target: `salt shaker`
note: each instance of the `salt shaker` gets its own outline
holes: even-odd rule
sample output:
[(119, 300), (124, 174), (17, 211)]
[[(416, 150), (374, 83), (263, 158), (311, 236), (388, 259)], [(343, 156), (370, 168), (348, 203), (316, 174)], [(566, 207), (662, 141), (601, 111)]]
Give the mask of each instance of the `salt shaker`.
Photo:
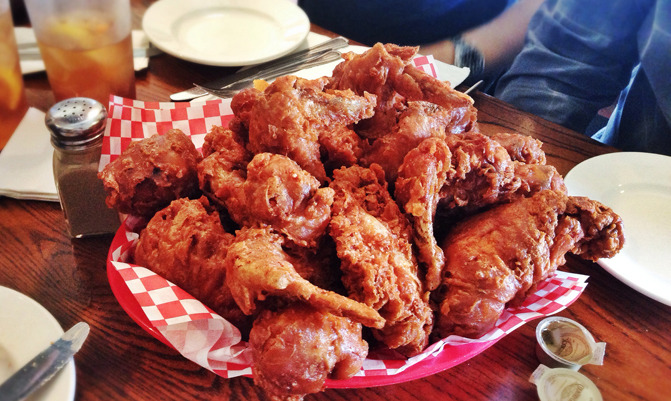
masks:
[(45, 118), (45, 123), (51, 134), (51, 142), (54, 148), (53, 163), (53, 172), (61, 206), (64, 213), (69, 234), (73, 238), (112, 233), (118, 229), (120, 222), (118, 213), (105, 205), (106, 194), (102, 182), (97, 175), (107, 114), (106, 110), (100, 102), (89, 98), (75, 97), (58, 102), (50, 108)]

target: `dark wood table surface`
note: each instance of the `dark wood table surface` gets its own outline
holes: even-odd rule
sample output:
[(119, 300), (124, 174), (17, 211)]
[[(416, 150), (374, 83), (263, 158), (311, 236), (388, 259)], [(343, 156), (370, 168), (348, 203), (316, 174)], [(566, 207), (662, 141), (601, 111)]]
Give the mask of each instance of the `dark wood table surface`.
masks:
[[(106, 257), (112, 237), (72, 240), (66, 235), (63, 215), (57, 203), (0, 198), (0, 285), (15, 289), (33, 298), (51, 312), (65, 329), (82, 320), (91, 324), (91, 333), (83, 348), (75, 357), (77, 372), (76, 400), (249, 400), (264, 399), (261, 393), (248, 378), (223, 379), (191, 362), (155, 339), (132, 321), (117, 302), (109, 286), (106, 273)], [(597, 385), (605, 400), (671, 400), (671, 308), (640, 294), (613, 277), (596, 264), (570, 256), (562, 270), (591, 276), (586, 290), (575, 303), (558, 314), (581, 322), (598, 340), (608, 343), (603, 366), (587, 365), (580, 370)], [(536, 387), (527, 380), (539, 363), (534, 352), (536, 320), (518, 329), (479, 355), (453, 368), (425, 378), (395, 385), (361, 389), (328, 389), (323, 393), (307, 396), (306, 400), (422, 400), (441, 399), (464, 400), (537, 400)], [(579, 134), (518, 110), (492, 97), (476, 92), (474, 96), (481, 128), (485, 133), (516, 132), (530, 135), (543, 140), (549, 163), (565, 174), (578, 163), (593, 156), (614, 151)], [(187, 88), (193, 82), (205, 81), (233, 70), (196, 65), (165, 55), (152, 57), (148, 70), (137, 74), (137, 99), (168, 102), (170, 93)], [(54, 101), (44, 73), (26, 77), (28, 99), (32, 106), (45, 111)], [(133, 9), (136, 27), (146, 6), (143, 1), (133, 1)], [(314, 25), (313, 31), (329, 34)]]

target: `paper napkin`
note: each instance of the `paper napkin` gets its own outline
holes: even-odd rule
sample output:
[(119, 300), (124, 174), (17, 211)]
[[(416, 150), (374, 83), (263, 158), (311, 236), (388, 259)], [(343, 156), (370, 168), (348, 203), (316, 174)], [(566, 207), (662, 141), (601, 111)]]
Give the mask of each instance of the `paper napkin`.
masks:
[(6, 196), (18, 199), (29, 199), (49, 201), (59, 201), (53, 175), (52, 160), (53, 148), (50, 142), (50, 134), (44, 123), (45, 113), (35, 108), (29, 108), (24, 117), (5, 147), (0, 153), (0, 195)]

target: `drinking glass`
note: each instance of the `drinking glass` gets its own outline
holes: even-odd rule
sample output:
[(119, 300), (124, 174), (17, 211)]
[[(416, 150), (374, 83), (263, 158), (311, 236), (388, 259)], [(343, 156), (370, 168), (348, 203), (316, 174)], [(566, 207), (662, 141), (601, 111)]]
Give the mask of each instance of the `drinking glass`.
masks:
[(9, 0), (0, 0), (0, 150), (2, 150), (9, 139), (20, 122), (27, 109), (27, 104), (25, 94), (24, 85), (15, 38), (12, 16)]
[(48, 79), (54, 94), (56, 101), (74, 97), (89, 97), (97, 100), (104, 105), (108, 104), (110, 94), (132, 98), (135, 97), (135, 87), (131, 30), (130, 0), (25, 0), (26, 7), (45, 65)]

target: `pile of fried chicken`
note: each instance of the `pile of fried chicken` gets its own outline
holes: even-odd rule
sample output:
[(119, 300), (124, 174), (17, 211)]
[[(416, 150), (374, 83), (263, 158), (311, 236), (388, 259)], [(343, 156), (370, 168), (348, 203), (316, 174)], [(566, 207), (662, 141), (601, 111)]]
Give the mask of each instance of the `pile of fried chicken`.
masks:
[(134, 252), (134, 263), (146, 267), (183, 288), (238, 327), (249, 341), (254, 356), (254, 380), (272, 400), (297, 400), (324, 389), (326, 379), (347, 379), (359, 371), (370, 349), (387, 348), (406, 358), (422, 352), (432, 340), (452, 335), (476, 338), (492, 329), (505, 307), (518, 305), (563, 263), (568, 252), (590, 260), (613, 257), (624, 244), (621, 218), (609, 208), (588, 198), (568, 196), (561, 176), (546, 160), (539, 141), (524, 135), (503, 133), (489, 137), (479, 132), (473, 99), (411, 65), (418, 48), (378, 44), (362, 54), (347, 53), (330, 77), (308, 80), (292, 76), (279, 77), (262, 91), (254, 88), (241, 91), (231, 101), (234, 117), (228, 127), (213, 127), (199, 152), (180, 130), (134, 142), (99, 174), (108, 193), (107, 204), (123, 213), (147, 217)]

